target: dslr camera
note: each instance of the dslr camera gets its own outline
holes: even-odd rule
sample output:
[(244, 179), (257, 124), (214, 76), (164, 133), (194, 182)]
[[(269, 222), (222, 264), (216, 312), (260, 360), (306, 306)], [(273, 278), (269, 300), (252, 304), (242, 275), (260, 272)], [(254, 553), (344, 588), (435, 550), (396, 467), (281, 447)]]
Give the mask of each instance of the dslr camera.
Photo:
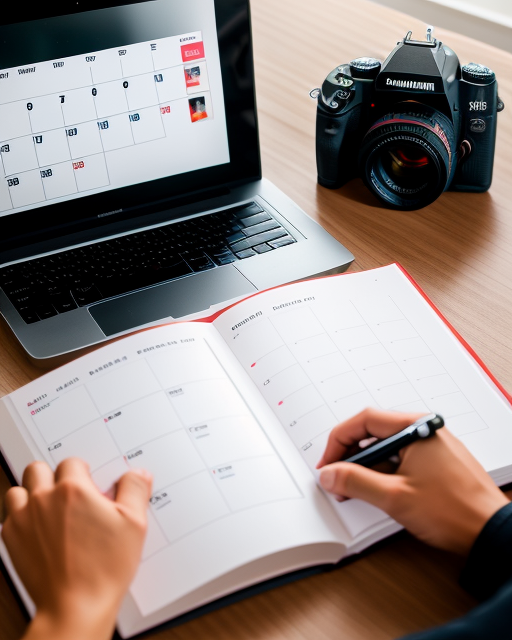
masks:
[(491, 184), (496, 136), (497, 114), (504, 106), (498, 96), (495, 74), (483, 65), (472, 63), (461, 66), (455, 52), (432, 37), (432, 28), (428, 28), (425, 41), (414, 41), (410, 30), (383, 63), (373, 58), (363, 57), (337, 67), (327, 76), (320, 89), (315, 89), (309, 94), (317, 100), (316, 153), (319, 185), (333, 189), (338, 188), (354, 177), (359, 176), (385, 206), (406, 210), (418, 209), (430, 204), (445, 190), (484, 192)]

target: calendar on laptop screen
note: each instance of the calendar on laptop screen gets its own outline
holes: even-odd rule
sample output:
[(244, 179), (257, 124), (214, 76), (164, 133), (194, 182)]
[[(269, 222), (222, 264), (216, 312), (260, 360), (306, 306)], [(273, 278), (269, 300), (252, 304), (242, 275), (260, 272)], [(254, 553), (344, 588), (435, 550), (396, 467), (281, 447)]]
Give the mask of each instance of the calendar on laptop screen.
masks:
[[(0, 70), (0, 216), (36, 208), (101, 192), (180, 174), (229, 162), (229, 151), (217, 39), (204, 37), (199, 23), (198, 30), (83, 53)], [(215, 21), (213, 13), (201, 19)], [(206, 31), (212, 33), (211, 24)]]

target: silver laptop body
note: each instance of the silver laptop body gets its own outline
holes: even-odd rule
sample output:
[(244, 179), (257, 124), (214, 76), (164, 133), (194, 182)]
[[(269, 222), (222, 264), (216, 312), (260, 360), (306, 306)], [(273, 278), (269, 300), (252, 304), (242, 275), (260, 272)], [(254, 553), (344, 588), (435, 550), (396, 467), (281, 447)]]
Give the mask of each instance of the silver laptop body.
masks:
[[(130, 4), (116, 2), (46, 3), (25, 22), (0, 25), (0, 294), (0, 312), (30, 357), (42, 362), (140, 328), (219, 308), (233, 299), (291, 281), (345, 270), (354, 257), (271, 183), (261, 177), (248, 0), (149, 0)], [(111, 288), (107, 281), (136, 254), (125, 247), (145, 245), (144, 268), (158, 270), (174, 251), (181, 270), (162, 270), (164, 281), (129, 279), (135, 290)], [(215, 240), (191, 251), (183, 237), (169, 244), (175, 229), (187, 229), (211, 229)], [(107, 251), (120, 245), (124, 253), (112, 268)], [(78, 255), (80, 259), (71, 277), (66, 268)], [(217, 226), (222, 222), (227, 230), (222, 238)]]

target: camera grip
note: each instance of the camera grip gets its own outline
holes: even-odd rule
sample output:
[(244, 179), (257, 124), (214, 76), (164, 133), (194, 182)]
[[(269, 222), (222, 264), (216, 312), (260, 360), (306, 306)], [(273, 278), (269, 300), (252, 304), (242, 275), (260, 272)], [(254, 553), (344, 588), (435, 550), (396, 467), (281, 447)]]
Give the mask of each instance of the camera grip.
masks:
[(465, 115), (461, 129), (461, 139), (469, 143), (471, 150), (467, 157), (463, 158), (458, 167), (450, 190), (462, 191), (483, 192), (488, 190), (492, 181), (497, 123), (498, 108), (497, 85), (495, 81), (488, 85), (480, 86), (462, 80), (460, 84), (460, 104), (465, 111)]
[(333, 189), (339, 188), (357, 174), (357, 149), (355, 145), (360, 117), (361, 105), (357, 106), (340, 116), (332, 116), (318, 109), (316, 124), (316, 151), (318, 182), (321, 186)]

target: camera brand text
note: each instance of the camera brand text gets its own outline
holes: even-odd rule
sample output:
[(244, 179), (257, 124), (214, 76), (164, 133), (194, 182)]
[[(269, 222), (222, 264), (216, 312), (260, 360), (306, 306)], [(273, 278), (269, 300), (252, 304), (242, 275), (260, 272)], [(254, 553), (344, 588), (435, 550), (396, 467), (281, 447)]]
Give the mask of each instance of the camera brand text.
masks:
[(430, 91), (435, 91), (434, 83), (430, 82), (424, 82), (408, 80), (400, 80), (388, 78), (386, 80), (386, 85), (391, 86), (407, 89), (412, 89)]

